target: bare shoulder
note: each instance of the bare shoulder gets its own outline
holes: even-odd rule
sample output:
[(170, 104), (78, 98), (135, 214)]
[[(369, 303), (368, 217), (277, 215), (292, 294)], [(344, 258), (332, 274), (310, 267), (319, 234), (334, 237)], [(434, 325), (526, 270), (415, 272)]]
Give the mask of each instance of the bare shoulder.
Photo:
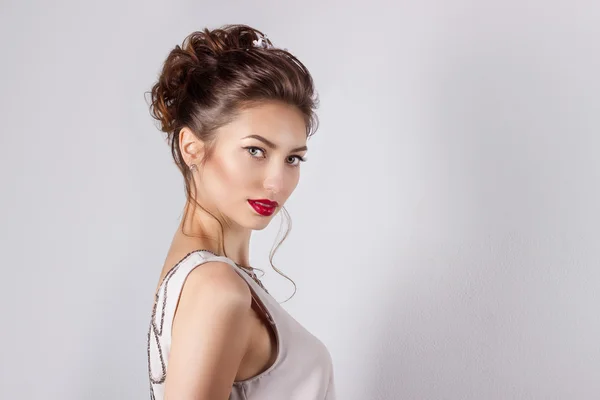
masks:
[(224, 398), (228, 396), (240, 364), (248, 348), (251, 335), (251, 293), (247, 284), (229, 264), (217, 261), (209, 261), (193, 269), (189, 274), (184, 284), (174, 318), (169, 366), (166, 381), (166, 393), (172, 398)]
[(232, 266), (224, 262), (218, 261), (209, 261), (193, 269), (188, 276), (182, 290), (181, 298), (203, 298), (207, 296), (213, 301), (224, 301), (235, 304), (238, 303), (241, 305), (245, 304), (249, 307), (251, 303), (251, 294), (250, 289), (245, 281), (233, 270)]

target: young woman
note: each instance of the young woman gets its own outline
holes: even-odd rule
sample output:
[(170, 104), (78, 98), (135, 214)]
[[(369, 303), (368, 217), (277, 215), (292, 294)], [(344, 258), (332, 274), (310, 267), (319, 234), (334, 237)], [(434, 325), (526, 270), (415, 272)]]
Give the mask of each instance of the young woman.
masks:
[(334, 378), (330, 354), (322, 342), (306, 330), (271, 297), (249, 265), (249, 243), (252, 231), (264, 229), (282, 208), (299, 181), (300, 165), (305, 159), (307, 138), (316, 130), (316, 96), (311, 75), (300, 61), (286, 50), (277, 48), (260, 31), (244, 25), (228, 25), (219, 29), (194, 32), (171, 51), (151, 92), (151, 113), (161, 124), (161, 130), (167, 134), (174, 160), (183, 175), (186, 191), (184, 215), (171, 244), (157, 287), (148, 338), (148, 360), (152, 399), (194, 400), (298, 400), (335, 399)]

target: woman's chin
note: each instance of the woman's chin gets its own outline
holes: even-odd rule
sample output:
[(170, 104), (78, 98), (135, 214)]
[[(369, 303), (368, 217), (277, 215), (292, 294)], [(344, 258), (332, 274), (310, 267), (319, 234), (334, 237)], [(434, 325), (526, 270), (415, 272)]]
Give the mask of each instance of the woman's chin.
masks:
[(248, 228), (254, 230), (258, 231), (263, 230), (269, 225), (272, 220), (272, 217), (261, 217), (260, 219), (256, 219), (253, 221), (249, 221)]
[(264, 230), (270, 224), (273, 219), (273, 217), (256, 216), (252, 216), (244, 221), (243, 226), (248, 229), (257, 231)]
[(256, 231), (260, 231), (265, 229), (268, 225), (268, 224), (264, 226), (258, 226), (251, 228), (252, 230)]

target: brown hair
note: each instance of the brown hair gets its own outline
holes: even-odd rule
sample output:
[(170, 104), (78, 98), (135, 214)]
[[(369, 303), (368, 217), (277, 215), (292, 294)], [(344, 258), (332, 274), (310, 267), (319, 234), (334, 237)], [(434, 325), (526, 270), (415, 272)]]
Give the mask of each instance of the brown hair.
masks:
[[(166, 133), (173, 157), (184, 178), (187, 202), (194, 200), (195, 205), (200, 207), (218, 221), (221, 227), (221, 235), (224, 235), (221, 221), (201, 206), (192, 195), (192, 188), (195, 192), (191, 171), (183, 160), (179, 146), (179, 135), (182, 127), (187, 127), (208, 146), (202, 164), (211, 156), (214, 143), (216, 130), (234, 119), (238, 111), (264, 101), (278, 100), (297, 107), (304, 115), (308, 138), (317, 131), (318, 121), (315, 111), (318, 105), (318, 99), (310, 73), (301, 61), (285, 49), (276, 48), (262, 32), (246, 25), (225, 25), (218, 29), (193, 32), (185, 38), (181, 46), (177, 45), (167, 56), (157, 82), (152, 86), (150, 110), (152, 117), (160, 122), (160, 130)], [(275, 252), (291, 231), (291, 220), (287, 211), (281, 207), (288, 220), (288, 228), (282, 239), (271, 251), (269, 259), (272, 267), (280, 274), (292, 282), (296, 292), (296, 284), (272, 264), (273, 257)], [(256, 40), (261, 40), (264, 46), (254, 46)], [(225, 252), (221, 237), (220, 248)]]

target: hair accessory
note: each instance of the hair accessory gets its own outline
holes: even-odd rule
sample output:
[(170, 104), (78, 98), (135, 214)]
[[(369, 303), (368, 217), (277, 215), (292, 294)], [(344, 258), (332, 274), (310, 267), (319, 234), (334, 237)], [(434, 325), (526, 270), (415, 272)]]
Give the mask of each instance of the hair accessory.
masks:
[(268, 43), (265, 39), (267, 39), (267, 37), (265, 34), (264, 36), (260, 36), (257, 40), (253, 40), (253, 45), (254, 47), (269, 48), (274, 47)]

